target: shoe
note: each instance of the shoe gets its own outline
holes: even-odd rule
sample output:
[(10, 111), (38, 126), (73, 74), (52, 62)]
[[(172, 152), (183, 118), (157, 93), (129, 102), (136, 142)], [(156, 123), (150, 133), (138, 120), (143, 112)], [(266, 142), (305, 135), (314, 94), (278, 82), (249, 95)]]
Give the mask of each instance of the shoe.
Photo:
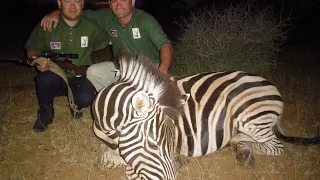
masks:
[(73, 119), (80, 120), (83, 118), (83, 111), (81, 112), (74, 112), (74, 110), (70, 108), (70, 112)]
[(52, 105), (40, 105), (40, 107), (37, 114), (38, 114), (37, 120), (36, 121), (33, 126), (33, 131), (36, 132), (44, 132), (47, 128), (47, 126), (53, 122), (54, 110)]
[(39, 117), (34, 124), (33, 127), (33, 131), (36, 132), (44, 132), (47, 128), (48, 125), (52, 123), (47, 124), (42, 122)]
[(73, 118), (79, 120), (81, 120), (83, 117), (83, 112), (76, 112)]

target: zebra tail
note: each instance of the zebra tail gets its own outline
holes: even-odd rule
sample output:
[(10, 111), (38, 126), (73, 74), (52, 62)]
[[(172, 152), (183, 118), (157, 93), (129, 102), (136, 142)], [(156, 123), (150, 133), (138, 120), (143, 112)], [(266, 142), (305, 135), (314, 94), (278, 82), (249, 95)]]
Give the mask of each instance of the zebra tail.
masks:
[(319, 128), (318, 126), (318, 131), (317, 135), (312, 138), (296, 137), (287, 136), (283, 131), (280, 126), (280, 125), (279, 121), (274, 128), (274, 131), (277, 137), (280, 139), (284, 140), (286, 142), (298, 145), (305, 145), (319, 144), (320, 142), (320, 135)]

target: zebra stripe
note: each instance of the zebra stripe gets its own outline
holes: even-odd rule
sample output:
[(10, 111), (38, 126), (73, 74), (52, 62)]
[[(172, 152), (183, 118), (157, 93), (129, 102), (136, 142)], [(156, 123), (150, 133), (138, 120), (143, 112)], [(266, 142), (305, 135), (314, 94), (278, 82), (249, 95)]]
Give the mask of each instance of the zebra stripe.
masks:
[(110, 147), (102, 156), (102, 164), (108, 167), (116, 167), (120, 165), (127, 165), (126, 172), (128, 179), (175, 179), (175, 170), (174, 153), (186, 156), (196, 157), (210, 154), (222, 148), (230, 143), (236, 152), (236, 159), (242, 166), (251, 167), (255, 164), (253, 154), (280, 155), (283, 151), (283, 146), (279, 138), (292, 143), (309, 145), (320, 142), (320, 133), (313, 138), (289, 137), (284, 134), (280, 127), (279, 122), (283, 109), (283, 103), (280, 93), (272, 83), (261, 77), (248, 73), (239, 71), (235, 72), (228, 72), (202, 73), (186, 76), (168, 77), (164, 75), (145, 57), (128, 55), (121, 58), (120, 63), (121, 77), (119, 81), (101, 90), (98, 94), (93, 104), (94, 124), (94, 133)]
[(196, 157), (206, 155), (214, 152), (228, 144), (231, 143), (236, 151), (236, 158), (239, 163), (247, 167), (251, 167), (255, 164), (252, 154), (279, 155), (283, 152), (283, 146), (278, 137), (290, 143), (306, 145), (320, 143), (320, 133), (313, 138), (293, 137), (286, 136), (281, 129), (279, 122), (283, 109), (283, 104), (281, 96), (278, 90), (272, 83), (261, 77), (248, 73), (239, 71), (237, 72), (228, 72), (202, 73), (188, 76), (174, 77), (171, 78), (177, 85), (182, 94), (190, 94), (190, 97), (184, 105), (182, 114), (176, 122), (176, 140), (175, 144), (177, 153), (186, 156)]
[(166, 76), (158, 71), (156, 67), (147, 59), (141, 56), (130, 55), (120, 58), (120, 80), (101, 90), (97, 95), (92, 107), (94, 118), (94, 132), (109, 148), (102, 156), (102, 164), (108, 167), (116, 167), (120, 165), (127, 165), (126, 172), (128, 179), (150, 179), (154, 180), (159, 179), (175, 179), (175, 170), (173, 161), (174, 147), (174, 121), (179, 115), (184, 100), (175, 84)]
[[(276, 118), (282, 113), (282, 109), (283, 103), (280, 95), (276, 88), (268, 81), (258, 76), (243, 72), (219, 72), (215, 73), (202, 73), (190, 76), (178, 77), (172, 77), (182, 93), (190, 93), (190, 97), (184, 107), (184, 115), (178, 120), (176, 144), (177, 153), (187, 156), (202, 156), (214, 152), (228, 144), (231, 138), (236, 133), (234, 129), (240, 128), (251, 122), (255, 119), (259, 122), (260, 118), (272, 114), (276, 114)], [(271, 111), (261, 111), (264, 109), (271, 109)], [(275, 123), (277, 118), (270, 120)]]

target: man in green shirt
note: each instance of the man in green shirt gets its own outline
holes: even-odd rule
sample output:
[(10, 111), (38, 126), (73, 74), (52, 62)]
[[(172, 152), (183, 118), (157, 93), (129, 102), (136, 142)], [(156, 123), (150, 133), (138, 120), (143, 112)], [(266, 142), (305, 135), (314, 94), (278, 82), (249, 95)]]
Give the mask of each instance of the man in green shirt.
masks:
[[(60, 10), (62, 12), (59, 17), (61, 23), (51, 32), (47, 32), (42, 29), (40, 25), (36, 26), (30, 35), (25, 45), (28, 58), (35, 58), (40, 56), (42, 51), (49, 51), (53, 53), (72, 54), (78, 54), (78, 59), (72, 59), (72, 64), (79, 66), (88, 66), (92, 64), (90, 57), (91, 52), (102, 49), (108, 45), (108, 37), (104, 30), (91, 20), (81, 16), (84, 3), (84, 0), (58, 0), (57, 2)], [(48, 125), (52, 123), (54, 114), (53, 103), (54, 96), (66, 96), (68, 92), (68, 85), (61, 77), (43, 67), (37, 67), (40, 71), (35, 78), (37, 95), (39, 104), (38, 117), (33, 127), (34, 132), (42, 132), (46, 130)], [(94, 98), (94, 94), (95, 90), (90, 81), (84, 76), (76, 76), (75, 72), (71, 70), (65, 70), (67, 76), (67, 80), (74, 97), (74, 102), (79, 110), (85, 107), (90, 106)], [(82, 116), (82, 112), (72, 113), (74, 117), (80, 119)]]
[[(173, 51), (171, 43), (167, 36), (163, 31), (161, 27), (154, 17), (147, 13), (134, 7), (135, 3), (135, 0), (108, 0), (111, 11), (106, 9), (95, 11), (85, 10), (82, 15), (95, 20), (108, 34), (108, 40), (110, 40), (113, 48), (113, 52), (115, 56), (122, 52), (130, 52), (141, 53), (147, 56), (155, 62), (163, 73), (167, 73), (171, 63)], [(115, 66), (112, 62), (103, 62), (89, 67), (87, 71), (87, 78), (92, 82), (96, 89), (98, 91), (104, 87), (118, 80), (118, 77), (116, 77)], [(58, 20), (57, 16), (59, 12), (55, 11), (44, 17), (41, 23), (45, 30), (51, 31), (52, 27), (52, 23), (54, 23), (53, 28), (57, 25)]]

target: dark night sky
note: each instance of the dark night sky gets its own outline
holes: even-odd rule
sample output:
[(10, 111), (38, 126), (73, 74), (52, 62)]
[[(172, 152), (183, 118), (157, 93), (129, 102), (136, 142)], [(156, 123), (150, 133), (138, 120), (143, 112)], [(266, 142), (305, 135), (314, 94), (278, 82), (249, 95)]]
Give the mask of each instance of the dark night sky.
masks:
[[(33, 28), (41, 19), (45, 14), (57, 8), (55, 0), (12, 0), (10, 1), (4, 1), (0, 7), (2, 43), (1, 44), (0, 56), (8, 56), (15, 50), (19, 50), (20, 53), (23, 49), (23, 45)], [(294, 11), (291, 17), (299, 19), (292, 21), (295, 26), (290, 32), (289, 37), (289, 42), (294, 43), (292, 42), (310, 45), (319, 46), (320, 29), (315, 26), (319, 24), (320, 10), (320, 0), (286, 0), (285, 3), (285, 8), (288, 12), (293, 6)], [(172, 10), (171, 6), (174, 1), (176, 5), (178, 1), (162, 0), (137, 0), (137, 5), (151, 14), (154, 15), (163, 26), (165, 31), (170, 31), (175, 28), (172, 22), (173, 18), (173, 11), (178, 11), (175, 9)], [(281, 1), (264, 0), (269, 3), (274, 2), (274, 7), (279, 7), (281, 5)], [(90, 4), (86, 3), (85, 8), (93, 8)], [(179, 0), (183, 3), (190, 0)], [(200, 3), (206, 0), (198, 0)], [(218, 4), (219, 0), (214, 1)], [(170, 38), (170, 32), (167, 32)], [(214, 2), (211, 0), (207, 1), (210, 2)], [(171, 9), (171, 11), (164, 13)], [(89, 2), (89, 0), (84, 2)]]

